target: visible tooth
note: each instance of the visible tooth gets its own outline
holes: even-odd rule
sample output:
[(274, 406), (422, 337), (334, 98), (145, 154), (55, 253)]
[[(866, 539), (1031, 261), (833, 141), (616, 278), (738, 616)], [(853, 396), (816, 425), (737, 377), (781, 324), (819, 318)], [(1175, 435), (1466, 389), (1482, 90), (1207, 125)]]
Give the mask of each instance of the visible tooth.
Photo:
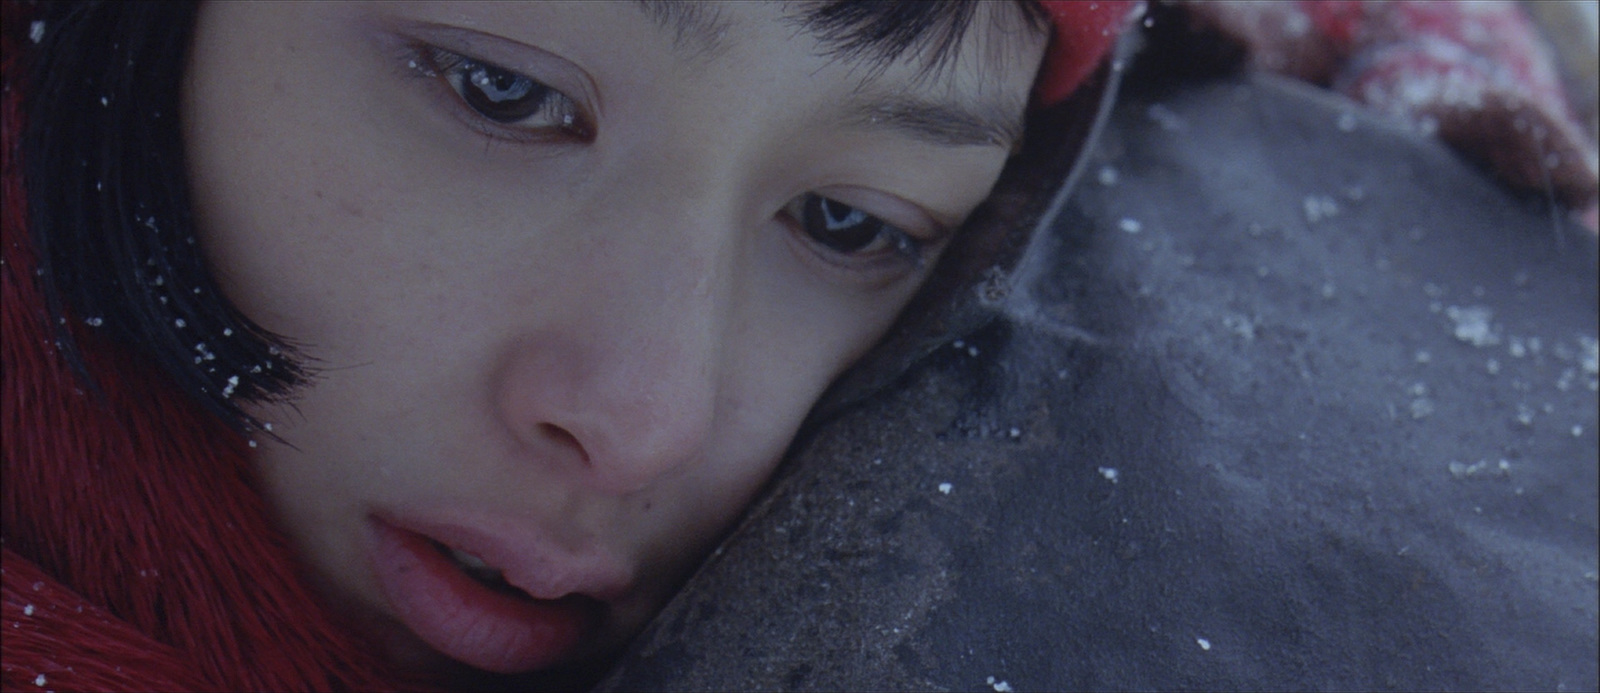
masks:
[(466, 567), (474, 569), (485, 570), (491, 569), (483, 559), (471, 554), (452, 548), (449, 551), (452, 558)]

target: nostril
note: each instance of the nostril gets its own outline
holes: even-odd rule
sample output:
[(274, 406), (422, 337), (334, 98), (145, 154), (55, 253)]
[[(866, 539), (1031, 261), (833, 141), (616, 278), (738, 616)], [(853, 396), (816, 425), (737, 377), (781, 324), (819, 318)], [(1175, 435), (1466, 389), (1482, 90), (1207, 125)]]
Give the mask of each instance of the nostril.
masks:
[(541, 433), (558, 444), (570, 447), (578, 452), (582, 462), (587, 466), (590, 462), (589, 455), (584, 447), (574, 435), (562, 427), (548, 423), (542, 423), (537, 426)]

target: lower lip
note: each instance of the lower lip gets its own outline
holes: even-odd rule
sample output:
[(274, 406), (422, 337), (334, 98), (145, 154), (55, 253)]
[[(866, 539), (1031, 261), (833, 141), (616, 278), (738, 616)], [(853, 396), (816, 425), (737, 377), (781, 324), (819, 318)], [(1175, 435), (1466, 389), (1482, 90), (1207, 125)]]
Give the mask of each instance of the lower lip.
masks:
[(373, 541), (371, 551), (374, 568), (385, 597), (403, 623), (431, 647), (454, 659), (477, 668), (498, 673), (520, 673), (553, 665), (572, 653), (598, 614), (580, 598), (556, 600), (521, 599), (496, 592), (467, 576), (423, 536), (393, 527), (375, 518), (371, 522)]

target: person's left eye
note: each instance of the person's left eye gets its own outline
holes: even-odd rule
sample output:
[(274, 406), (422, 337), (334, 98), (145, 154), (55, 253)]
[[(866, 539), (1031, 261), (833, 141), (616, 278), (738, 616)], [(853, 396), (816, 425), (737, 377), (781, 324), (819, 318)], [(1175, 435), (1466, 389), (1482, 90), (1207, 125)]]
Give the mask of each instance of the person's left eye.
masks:
[(920, 268), (924, 260), (926, 243), (903, 230), (864, 210), (816, 193), (805, 193), (790, 201), (783, 211), (798, 225), (800, 231), (813, 242), (833, 254), (850, 261), (869, 261), (889, 256), (907, 262), (914, 268)]
[[(582, 110), (572, 98), (529, 76), (480, 60), (435, 47), (422, 47), (412, 62), (413, 67), (425, 75), (441, 78), (467, 108), (499, 130), (516, 131), (508, 139), (524, 139), (555, 134), (587, 140), (592, 138), (592, 127)], [(478, 128), (494, 137), (488, 127)]]

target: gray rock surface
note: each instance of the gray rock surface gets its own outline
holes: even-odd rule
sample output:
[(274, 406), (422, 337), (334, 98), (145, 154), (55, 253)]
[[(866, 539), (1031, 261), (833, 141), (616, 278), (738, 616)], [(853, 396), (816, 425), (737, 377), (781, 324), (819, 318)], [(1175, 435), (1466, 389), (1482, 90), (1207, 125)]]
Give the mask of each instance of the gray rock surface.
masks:
[(896, 386), (802, 439), (771, 491), (603, 682), (601, 690), (1501, 689), (1588, 690), (1597, 687), (1597, 253), (1593, 235), (1553, 218), (1536, 200), (1516, 200), (1441, 145), (1317, 91), (1264, 77), (1243, 77), (1129, 95), (1097, 149), (1098, 163), (1048, 242), (1045, 268), (1000, 324), (934, 355)]

